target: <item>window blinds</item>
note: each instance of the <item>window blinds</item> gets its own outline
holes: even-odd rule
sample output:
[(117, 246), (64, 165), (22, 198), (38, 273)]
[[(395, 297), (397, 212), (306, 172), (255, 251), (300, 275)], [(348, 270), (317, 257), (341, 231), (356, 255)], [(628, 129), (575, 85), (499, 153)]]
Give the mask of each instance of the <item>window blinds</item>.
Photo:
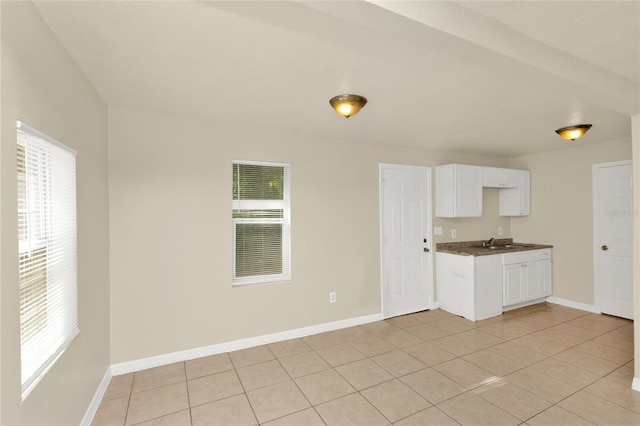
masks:
[(22, 123), (18, 123), (17, 147), (18, 215), (21, 359), (21, 371), (23, 399), (78, 333), (77, 304), (76, 198), (75, 165), (76, 152)]
[(262, 163), (246, 163), (234, 162), (233, 167), (233, 210), (232, 214), (234, 231), (233, 272), (233, 284), (244, 284), (287, 280), (290, 279), (290, 253), (289, 246), (290, 238), (289, 165)]

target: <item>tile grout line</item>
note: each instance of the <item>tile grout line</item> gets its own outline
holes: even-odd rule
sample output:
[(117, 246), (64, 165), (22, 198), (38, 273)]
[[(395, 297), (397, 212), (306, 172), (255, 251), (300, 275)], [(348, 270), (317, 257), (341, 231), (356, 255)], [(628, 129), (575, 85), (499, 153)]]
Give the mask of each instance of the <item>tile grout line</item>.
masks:
[[(627, 322), (613, 327), (604, 332), (597, 329), (586, 327), (582, 324), (569, 324), (572, 322), (581, 318), (586, 318), (592, 314), (587, 313), (561, 320), (541, 317), (547, 325), (535, 330), (529, 331), (524, 334), (508, 338), (504, 338), (487, 332), (481, 329), (489, 325), (502, 323), (520, 318), (526, 322), (532, 318), (525, 318), (537, 312), (542, 313), (554, 308), (554, 305), (537, 308), (498, 321), (494, 321), (480, 326), (476, 324), (472, 327), (463, 330), (449, 331), (438, 327), (437, 322), (460, 318), (456, 316), (447, 316), (437, 319), (433, 319), (429, 321), (423, 321), (422, 319), (414, 318), (419, 324), (399, 321), (382, 320), (381, 323), (386, 323), (394, 327), (390, 330), (383, 330), (379, 327), (377, 332), (363, 326), (355, 326), (354, 330), (358, 328), (366, 332), (365, 336), (360, 335), (356, 337), (348, 336), (335, 337), (338, 339), (330, 344), (318, 346), (315, 348), (307, 343), (303, 337), (301, 341), (305, 343), (309, 349), (300, 353), (312, 352), (328, 365), (327, 369), (320, 371), (335, 371), (342, 380), (344, 380), (353, 387), (349, 381), (337, 368), (343, 365), (348, 365), (359, 361), (358, 360), (334, 366), (317, 351), (321, 349), (334, 347), (343, 344), (347, 344), (353, 349), (364, 356), (363, 360), (368, 360), (391, 376), (391, 378), (359, 390), (354, 388), (354, 392), (351, 392), (346, 395), (351, 395), (356, 393), (370, 405), (385, 419), (391, 423), (389, 419), (372, 403), (362, 394), (362, 391), (396, 380), (408, 387), (413, 391), (417, 393), (414, 389), (404, 383), (401, 379), (415, 373), (429, 369), (433, 369), (441, 374), (448, 379), (461, 386), (465, 389), (462, 393), (447, 398), (434, 404), (418, 393), (421, 398), (431, 405), (427, 409), (434, 407), (440, 412), (450, 418), (447, 413), (442, 411), (438, 406), (443, 403), (466, 393), (472, 393), (479, 396), (485, 401), (501, 411), (508, 414), (523, 423), (555, 406), (559, 406), (560, 403), (575, 395), (580, 392), (584, 391), (597, 398), (613, 404), (626, 411), (634, 412), (633, 411), (612, 401), (607, 400), (586, 390), (586, 388), (608, 377), (608, 376), (626, 366), (629, 362), (620, 365), (617, 361), (612, 361), (608, 358), (604, 358), (582, 350), (576, 347), (588, 342), (592, 342), (600, 346), (616, 351), (627, 353), (627, 351), (611, 345), (611, 342), (600, 342), (595, 340), (621, 329), (633, 323)], [(501, 407), (473, 392), (483, 385), (479, 384), (470, 388), (458, 382), (444, 373), (433, 368), (437, 366), (455, 360), (461, 360), (490, 374), (493, 374), (471, 360), (464, 359), (464, 357), (487, 350), (491, 351), (515, 362), (520, 362), (519, 360), (506, 354), (504, 355), (492, 349), (506, 343), (511, 343), (525, 350), (536, 352), (545, 358), (521, 367), (500, 377), (504, 381), (506, 376), (531, 367), (549, 360), (553, 360), (565, 364), (566, 362), (553, 357), (566, 351), (573, 349), (578, 350), (586, 355), (596, 358), (607, 360), (618, 366), (605, 374), (598, 373), (575, 366), (581, 370), (598, 377), (584, 385), (579, 386), (573, 393), (564, 397), (555, 403), (545, 399), (516, 383), (510, 382), (511, 383), (524, 391), (531, 393), (551, 404), (550, 406), (523, 421)], [(562, 324), (566, 324), (586, 330), (590, 330), (599, 334), (589, 338), (584, 338), (571, 334), (567, 333), (562, 330), (556, 330), (558, 334), (580, 339), (582, 341), (571, 346), (549, 355), (543, 352), (538, 352), (515, 341), (520, 338), (549, 330)], [(464, 343), (477, 347), (471, 352), (460, 355), (453, 353), (437, 344), (432, 344), (437, 348), (454, 356), (452, 359), (431, 364), (426, 364), (405, 350), (427, 343), (432, 343), (438, 340), (448, 338), (453, 336), (456, 337)], [(424, 365), (424, 368), (398, 376), (394, 374), (387, 368), (375, 361), (374, 358), (389, 353), (399, 351), (413, 360)], [(336, 400), (345, 396), (336, 397), (313, 406), (307, 395), (302, 390), (299, 385), (282, 363), (280, 358), (286, 358), (287, 356), (278, 357), (268, 345), (264, 345), (278, 365), (286, 374), (289, 381), (293, 382), (297, 389), (305, 399), (309, 407), (272, 419), (268, 421), (272, 421), (307, 410), (309, 408), (313, 408), (316, 415), (324, 422), (316, 407), (322, 404)], [(377, 339), (384, 342), (390, 347), (381, 352), (368, 355), (363, 354), (352, 343), (364, 340), (367, 338)], [(459, 334), (476, 331), (501, 340), (499, 343), (494, 343), (484, 347), (478, 347), (478, 343), (468, 342), (460, 337)], [(446, 335), (433, 339), (425, 339), (406, 329), (413, 327), (417, 327), (422, 325), (431, 325), (437, 329), (442, 330)], [(422, 342), (407, 346), (404, 346), (392, 343), (385, 335), (392, 332), (403, 331), (420, 340)], [(238, 373), (238, 367), (229, 353), (226, 353), (231, 363), (232, 368), (252, 411), (254, 418), (258, 419), (255, 410), (248, 397), (248, 392)], [(131, 406), (131, 402), (133, 395), (133, 390), (138, 372), (134, 372), (129, 389), (124, 422), (126, 424)], [(182, 360), (185, 387), (187, 392), (187, 399), (189, 410), (190, 420), (193, 424), (193, 418), (191, 412), (191, 397), (189, 393), (189, 381), (187, 377), (186, 366), (186, 362)], [(624, 336), (616, 335), (612, 335), (612, 337), (623, 341), (628, 340)], [(147, 391), (170, 385), (169, 383), (161, 386), (157, 386), (149, 389), (144, 389)], [(418, 413), (414, 413), (397, 420), (398, 422)], [(319, 372), (312, 372), (299, 377), (305, 377)], [(257, 365), (263, 363), (270, 362), (270, 360), (248, 365)], [(256, 388), (255, 390), (270, 386), (272, 385), (267, 385)], [(174, 413), (170, 413), (157, 417), (160, 418)], [(543, 376), (547, 376), (547, 373), (540, 372)], [(532, 320), (529, 324), (534, 325), (535, 321)], [(294, 353), (288, 356), (295, 356), (299, 353)], [(406, 315), (409, 317), (420, 313)], [(552, 321), (555, 323), (550, 324), (546, 321)], [(207, 373), (204, 377), (211, 375)], [(399, 323), (405, 326), (397, 325)], [(153, 420), (147, 419), (143, 421)], [(577, 414), (570, 411), (573, 414)]]
[[(580, 316), (567, 320), (561, 321), (556, 324), (550, 325), (541, 329), (519, 336), (515, 338), (509, 339), (504, 342), (486, 347), (462, 356), (458, 356), (454, 359), (461, 359), (470, 363), (475, 366), (484, 370), (481, 366), (475, 364), (471, 361), (466, 361), (463, 357), (471, 354), (479, 352), (486, 349), (489, 349), (503, 343), (510, 342), (520, 337), (522, 337), (552, 328), (558, 325), (562, 324), (567, 323), (581, 317), (589, 315), (587, 314)], [(585, 390), (588, 387), (594, 383), (604, 378), (612, 372), (610, 372), (604, 375), (597, 374), (599, 377), (592, 382), (589, 383), (582, 387), (579, 387), (576, 391), (564, 398), (559, 401), (554, 403), (547, 400), (547, 402), (551, 403), (551, 406), (542, 411), (537, 413), (533, 416), (528, 419), (523, 421), (516, 417), (522, 424), (526, 423), (527, 421), (552, 407), (557, 405), (561, 402), (565, 400), (575, 394)], [(463, 393), (456, 395), (452, 396), (449, 398), (439, 402), (438, 404), (433, 404), (433, 406), (437, 408), (438, 405), (449, 400), (457, 397), (462, 394), (473, 392), (473, 390), (478, 388), (483, 385), (477, 386), (471, 389), (468, 388), (462, 384), (456, 381), (453, 378), (446, 376), (446, 374), (444, 375), (466, 389)], [(561, 353), (565, 351), (580, 345), (588, 341), (593, 340), (613, 331), (628, 325), (629, 324), (624, 324), (620, 326), (610, 330), (606, 332), (601, 333), (597, 336), (593, 337), (590, 339), (584, 339), (583, 338), (584, 342), (579, 343), (557, 353)], [(552, 359), (555, 354), (549, 356), (545, 354), (542, 354), (546, 357), (544, 359), (529, 365), (523, 367), (508, 374), (513, 374), (513, 373), (524, 369), (540, 363), (547, 360)], [(515, 418), (515, 416), (507, 411), (491, 402), (480, 395), (479, 396), (492, 405), (497, 408)], [(512, 384), (519, 387), (525, 391), (531, 393), (529, 390), (523, 388), (519, 385), (515, 383)], [(527, 349), (532, 350), (524, 346), (513, 343), (517, 345)], [(459, 334), (466, 331), (464, 331), (452, 334), (453, 335)], [(477, 329), (482, 327), (476, 327), (471, 329)], [(623, 366), (619, 366), (615, 369), (621, 368)], [(560, 331), (558, 333), (567, 334)], [(619, 406), (620, 407), (627, 410), (625, 407)], [(562, 362), (560, 359), (556, 361)], [(528, 314), (518, 315), (523, 316)], [(584, 370), (585, 371), (591, 373), (590, 371)], [(546, 374), (542, 373), (541, 374), (546, 376)], [(594, 396), (599, 398), (596, 394)], [(505, 357), (509, 358), (506, 354)], [(538, 310), (542, 312), (542, 309)], [(577, 337), (576, 335), (571, 337)], [(445, 361), (442, 363), (451, 361)], [(603, 344), (608, 347), (610, 346)], [(617, 349), (616, 347), (612, 349)], [(502, 379), (504, 377), (499, 377)], [(537, 312), (537, 310), (533, 312)], [(504, 321), (508, 321), (508, 319)], [(582, 418), (584, 417), (578, 416)], [(410, 354), (407, 355), (411, 356)]]
[(187, 396), (187, 404), (189, 413), (189, 417), (190, 425), (192, 426), (193, 424), (193, 419), (191, 409), (191, 398), (189, 390), (189, 379), (188, 381), (186, 362), (182, 360), (182, 363), (184, 371), (184, 375), (185, 385)]

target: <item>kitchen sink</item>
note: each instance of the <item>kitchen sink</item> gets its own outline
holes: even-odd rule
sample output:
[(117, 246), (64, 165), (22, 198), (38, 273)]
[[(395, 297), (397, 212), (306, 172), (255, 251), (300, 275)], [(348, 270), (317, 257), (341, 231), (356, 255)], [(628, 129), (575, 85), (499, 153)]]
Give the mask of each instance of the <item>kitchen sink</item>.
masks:
[(528, 244), (523, 244), (516, 243), (512, 244), (498, 244), (486, 247), (486, 248), (493, 249), (522, 249), (531, 247), (534, 245)]

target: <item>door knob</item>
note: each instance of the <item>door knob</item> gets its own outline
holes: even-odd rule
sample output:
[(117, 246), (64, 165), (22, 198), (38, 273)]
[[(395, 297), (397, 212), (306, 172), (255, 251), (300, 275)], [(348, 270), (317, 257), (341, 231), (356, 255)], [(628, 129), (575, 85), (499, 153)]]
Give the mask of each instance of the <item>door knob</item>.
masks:
[(429, 249), (428, 248), (424, 248), (423, 251), (425, 252), (429, 252)]
[(606, 251), (608, 250), (608, 246), (606, 245), (602, 245), (601, 248), (601, 250)]

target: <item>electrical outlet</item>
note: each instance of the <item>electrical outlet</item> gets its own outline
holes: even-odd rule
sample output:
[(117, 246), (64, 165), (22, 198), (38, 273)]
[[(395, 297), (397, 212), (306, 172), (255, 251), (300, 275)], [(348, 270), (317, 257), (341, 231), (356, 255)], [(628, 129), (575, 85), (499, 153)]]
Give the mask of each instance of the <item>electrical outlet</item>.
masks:
[(498, 235), (501, 236), (502, 236), (504, 232), (503, 231), (503, 227), (498, 227)]
[(329, 303), (335, 303), (336, 301), (336, 292), (330, 292), (329, 295)]
[(451, 232), (451, 238), (457, 238), (457, 234), (456, 229), (452, 229)]
[(443, 228), (441, 227), (435, 227), (434, 230), (434, 235), (439, 236), (437, 235), (442, 235), (443, 233)]

